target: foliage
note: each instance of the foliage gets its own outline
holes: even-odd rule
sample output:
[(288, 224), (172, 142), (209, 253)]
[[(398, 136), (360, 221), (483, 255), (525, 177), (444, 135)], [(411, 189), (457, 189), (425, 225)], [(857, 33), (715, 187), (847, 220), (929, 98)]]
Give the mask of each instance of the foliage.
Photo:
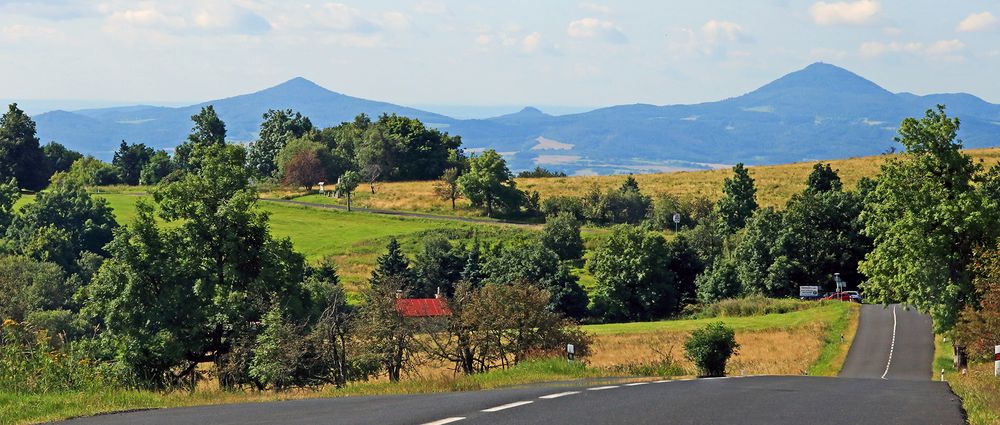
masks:
[(992, 358), (994, 347), (1000, 340), (1000, 251), (995, 247), (987, 249), (981, 249), (977, 251), (972, 266), (975, 276), (973, 283), (979, 302), (975, 304), (966, 305), (962, 310), (954, 330), (954, 341), (966, 349), (972, 359), (985, 360)]
[[(298, 176), (303, 174), (313, 176), (310, 186), (319, 181), (324, 181), (331, 176), (335, 176), (343, 172), (344, 168), (323, 144), (306, 138), (289, 139), (273, 160), (278, 164), (278, 177), (284, 177), (287, 185), (289, 175)], [(304, 154), (313, 157), (306, 161), (302, 161), (307, 157), (303, 157)], [(297, 184), (306, 186), (300, 179)], [(291, 164), (297, 157), (299, 162)], [(295, 169), (304, 165), (305, 169)], [(292, 164), (296, 167), (287, 167)]]
[(290, 109), (279, 110), (269, 109), (262, 116), (258, 139), (249, 145), (247, 153), (247, 166), (256, 177), (262, 178), (271, 177), (278, 171), (279, 163), (274, 160), (291, 139), (299, 138), (314, 130), (313, 125), (309, 119), (301, 114)]
[(807, 179), (807, 191), (816, 192), (841, 191), (843, 187), (840, 177), (837, 171), (832, 169), (831, 164), (816, 163), (813, 168)]
[[(16, 213), (15, 205), (16, 205), (21, 196), (17, 183), (15, 178), (10, 178), (9, 182), (0, 180), (0, 229), (7, 229), (11, 223)], [(0, 238), (5, 235), (0, 234)]]
[(159, 183), (176, 170), (176, 165), (169, 156), (165, 150), (158, 150), (152, 154), (148, 161), (143, 167), (140, 173), (140, 184), (145, 185), (154, 185)]
[(391, 238), (388, 244), (386, 253), (378, 258), (375, 270), (372, 272), (371, 281), (372, 286), (379, 286), (391, 281), (393, 283), (399, 285), (393, 290), (405, 290), (410, 288), (413, 283), (413, 276), (410, 267), (410, 261), (402, 251), (397, 238)]
[(733, 167), (733, 176), (725, 180), (723, 184), (723, 197), (715, 204), (715, 211), (721, 223), (721, 230), (727, 234), (731, 234), (742, 228), (758, 207), (756, 200), (756, 188), (753, 179), (744, 165), (740, 163)]
[(449, 297), (454, 294), (454, 286), (462, 278), (461, 274), (466, 262), (466, 254), (461, 246), (453, 246), (443, 235), (435, 235), (424, 239), (422, 251), (417, 254), (413, 262), (412, 272), (414, 277), (413, 284), (410, 289), (408, 295), (417, 298), (430, 298), (435, 296), (440, 290), (443, 295)]
[(483, 271), (486, 277), (484, 282), (497, 285), (528, 284), (546, 290), (546, 297), (550, 297), (551, 301), (547, 308), (552, 311), (574, 318), (582, 318), (586, 313), (588, 301), (587, 295), (579, 285), (577, 277), (571, 274), (566, 266), (561, 263), (557, 254), (536, 241), (506, 244), (490, 256), (483, 266)]
[(609, 236), (594, 252), (587, 265), (597, 282), (594, 298), (594, 311), (605, 320), (645, 320), (664, 317), (674, 313), (677, 306), (676, 275), (670, 268), (670, 258), (665, 239), (661, 235), (647, 232), (633, 226), (619, 225), (612, 228)]
[(736, 268), (731, 259), (727, 258), (723, 258), (710, 265), (703, 274), (698, 276), (696, 280), (697, 292), (697, 298), (704, 303), (708, 303), (739, 296), (742, 292)]
[(485, 208), (487, 217), (492, 217), (495, 210), (504, 213), (509, 214), (518, 212), (524, 200), (524, 193), (517, 189), (511, 173), (507, 167), (506, 162), (495, 150), (489, 149), (478, 156), (474, 156), (469, 159), (469, 170), (458, 178), (458, 183), (464, 196), (475, 206)]
[(572, 196), (555, 196), (546, 198), (541, 202), (541, 212), (547, 217), (557, 215), (561, 213), (567, 213), (572, 214), (578, 220), (584, 220), (586, 217), (584, 210), (584, 206), (581, 198)]
[(195, 156), (198, 148), (202, 148), (225, 145), (226, 133), (225, 123), (219, 118), (212, 104), (201, 108), (199, 113), (191, 117), (194, 125), (186, 141), (177, 147), (175, 151), (175, 159), (181, 169), (192, 170), (195, 166)]
[(581, 224), (572, 213), (561, 213), (557, 215), (547, 217), (542, 234), (542, 244), (547, 248), (555, 252), (561, 260), (571, 260), (583, 258), (584, 244), (580, 231)]
[(679, 308), (697, 302), (697, 277), (705, 271), (705, 264), (691, 243), (687, 234), (678, 234), (674, 239), (667, 242), (667, 256), (670, 260), (669, 269), (673, 271), (676, 278), (674, 286), (676, 291)]
[(113, 158), (112, 165), (118, 170), (122, 183), (129, 185), (135, 185), (139, 184), (142, 170), (150, 161), (154, 153), (153, 149), (140, 143), (130, 145), (123, 140), (119, 148), (115, 153)]
[(68, 183), (83, 186), (101, 186), (117, 184), (121, 182), (121, 176), (119, 170), (110, 164), (106, 163), (89, 155), (75, 161), (68, 172), (64, 173), (59, 173), (53, 176), (52, 181), (58, 183)]
[(75, 270), (76, 260), (86, 251), (101, 254), (105, 253), (104, 247), (112, 238), (112, 232), (117, 226), (112, 210), (104, 199), (93, 197), (82, 187), (71, 183), (60, 183), (48, 191), (40, 193), (35, 197), (35, 202), (25, 206), (7, 230), (7, 237), (18, 251), (40, 260), (54, 262), (66, 270)]
[(40, 146), (39, 140), (36, 135), (36, 124), (28, 115), (18, 108), (16, 103), (11, 103), (7, 112), (0, 116), (0, 181), (7, 181), (11, 178), (16, 178), (18, 182), (23, 188), (36, 191), (45, 187), (49, 175), (46, 158)]
[(361, 179), (360, 175), (356, 172), (352, 170), (348, 170), (338, 179), (336, 189), (338, 193), (346, 195), (347, 201), (348, 211), (351, 211), (351, 198), (352, 194), (356, 189), (360, 183)]
[(53, 141), (42, 146), (42, 150), (46, 160), (47, 168), (50, 173), (66, 172), (76, 160), (83, 158), (82, 154), (78, 152), (70, 150), (63, 145)]
[(456, 200), (462, 197), (462, 193), (459, 183), (460, 172), (458, 168), (454, 167), (445, 170), (434, 187), (435, 194), (442, 199), (451, 201), (451, 208), (453, 211), (456, 207)]
[(962, 144), (956, 138), (960, 121), (946, 116), (943, 105), (936, 110), (929, 110), (922, 119), (907, 118), (902, 122), (897, 140), (906, 147), (906, 153), (897, 159), (891, 159), (884, 164), (876, 188), (868, 195), (861, 218), (865, 226), (864, 233), (874, 240), (873, 249), (860, 264), (860, 271), (869, 277), (864, 286), (866, 299), (879, 303), (901, 302), (910, 304), (932, 316), (936, 331), (952, 329), (963, 306), (976, 303), (976, 296), (971, 281), (969, 267), (974, 247), (992, 242), (996, 236), (996, 207), (971, 184), (980, 168), (969, 157), (960, 151)]
[(531, 170), (522, 171), (516, 175), (519, 178), (540, 178), (563, 177), (567, 177), (567, 173), (560, 171), (556, 171), (550, 170), (536, 165), (535, 169)]
[(72, 302), (71, 298), (76, 288), (73, 285), (74, 281), (66, 278), (61, 268), (53, 263), (42, 262), (22, 256), (0, 256), (0, 320), (10, 319), (19, 322), (24, 322), (31, 313), (65, 308)]
[(699, 371), (699, 375), (713, 377), (724, 376), (726, 363), (731, 356), (738, 353), (739, 345), (735, 339), (735, 332), (724, 324), (720, 322), (707, 325), (703, 328), (693, 331), (685, 343), (685, 357), (694, 363)]
[(405, 319), (396, 307), (397, 289), (405, 286), (406, 282), (400, 281), (397, 275), (384, 275), (379, 280), (373, 280), (373, 285), (365, 291), (364, 300), (360, 312), (360, 328), (358, 334), (365, 349), (364, 356), (381, 367), (391, 382), (399, 382), (402, 371), (413, 366), (417, 343), (415, 339), (415, 325)]
[(699, 309), (695, 317), (700, 318), (731, 317), (741, 317), (760, 316), (770, 314), (783, 314), (807, 309), (819, 306), (816, 302), (804, 301), (792, 298), (770, 298), (758, 295), (753, 295), (745, 297), (725, 299), (704, 305)]
[(311, 190), (312, 186), (319, 182), (327, 180), (326, 171), (314, 152), (306, 151), (300, 151), (282, 165), (283, 175), (283, 184), (290, 186), (297, 187), (301, 186), (305, 187), (307, 191)]

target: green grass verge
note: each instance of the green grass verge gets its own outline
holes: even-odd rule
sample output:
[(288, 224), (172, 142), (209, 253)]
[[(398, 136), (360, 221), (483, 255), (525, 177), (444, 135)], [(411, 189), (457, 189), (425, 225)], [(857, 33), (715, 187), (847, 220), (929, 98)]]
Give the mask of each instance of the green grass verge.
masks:
[(1000, 425), (1000, 378), (994, 377), (993, 362), (979, 362), (970, 364), (966, 374), (956, 370), (953, 365), (953, 347), (950, 339), (946, 341), (941, 335), (935, 335), (935, 350), (933, 368), (933, 380), (939, 380), (942, 368), (945, 378), (952, 390), (961, 400), (967, 415), (968, 423), (972, 425)]
[(813, 376), (836, 376), (840, 373), (854, 339), (857, 330), (860, 313), (860, 305), (853, 303), (838, 303), (849, 307), (840, 312), (840, 316), (835, 318), (827, 329), (824, 338), (824, 346), (817, 361), (808, 369), (807, 374)]
[(103, 389), (85, 392), (65, 392), (36, 395), (15, 394), (0, 392), (0, 424), (16, 424), (44, 422), (103, 413), (133, 410), (247, 402), (258, 402), (308, 398), (397, 394), (410, 394), (488, 389), (541, 382), (562, 381), (606, 376), (608, 372), (587, 368), (580, 362), (570, 363), (561, 358), (528, 361), (508, 370), (499, 370), (477, 375), (437, 379), (411, 379), (396, 383), (382, 382), (358, 383), (338, 389), (332, 387), (318, 391), (300, 390), (281, 393), (265, 392), (227, 392), (215, 390), (198, 391), (191, 393), (181, 391), (168, 393), (145, 391)]
[(830, 323), (839, 320), (847, 315), (851, 307), (849, 303), (834, 302), (821, 304), (814, 308), (787, 313), (745, 317), (724, 317), (683, 320), (671, 320), (661, 321), (587, 325), (582, 327), (585, 331), (598, 335), (657, 332), (658, 331), (690, 331), (704, 326), (709, 323), (722, 322), (738, 331), (749, 331), (769, 329), (786, 329), (800, 327), (812, 322), (820, 321)]

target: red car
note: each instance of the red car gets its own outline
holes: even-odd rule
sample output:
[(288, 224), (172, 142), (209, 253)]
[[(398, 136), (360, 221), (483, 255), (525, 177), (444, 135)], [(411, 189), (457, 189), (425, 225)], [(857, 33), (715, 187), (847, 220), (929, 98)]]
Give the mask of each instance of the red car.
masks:
[(860, 302), (859, 297), (854, 294), (846, 292), (836, 292), (828, 295), (822, 298), (822, 300), (834, 300), (847, 301)]

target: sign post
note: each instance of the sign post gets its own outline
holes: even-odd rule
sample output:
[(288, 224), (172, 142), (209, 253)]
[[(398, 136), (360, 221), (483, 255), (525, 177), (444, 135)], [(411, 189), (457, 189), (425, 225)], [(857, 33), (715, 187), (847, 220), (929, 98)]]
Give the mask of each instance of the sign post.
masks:
[(840, 277), (840, 273), (834, 273), (834, 278), (836, 285), (836, 292), (841, 293), (844, 287), (845, 287), (844, 282)]
[(575, 348), (573, 344), (567, 344), (566, 348), (567, 352), (568, 360), (573, 362), (575, 353)]
[(679, 213), (675, 213), (674, 215), (673, 213), (672, 219), (675, 225), (675, 233), (678, 232), (678, 227), (681, 220), (681, 216)]
[(318, 183), (319, 189), (319, 193), (324, 193), (324, 188), (325, 182), (321, 182), (323, 181), (319, 182)]

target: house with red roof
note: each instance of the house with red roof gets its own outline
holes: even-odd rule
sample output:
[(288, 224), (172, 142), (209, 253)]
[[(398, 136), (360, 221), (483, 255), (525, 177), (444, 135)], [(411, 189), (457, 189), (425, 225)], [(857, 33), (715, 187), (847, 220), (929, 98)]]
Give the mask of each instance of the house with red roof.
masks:
[(400, 314), (407, 318), (424, 318), (443, 317), (450, 316), (451, 312), (439, 289), (434, 298), (402, 298), (402, 292), (397, 292), (396, 307)]

